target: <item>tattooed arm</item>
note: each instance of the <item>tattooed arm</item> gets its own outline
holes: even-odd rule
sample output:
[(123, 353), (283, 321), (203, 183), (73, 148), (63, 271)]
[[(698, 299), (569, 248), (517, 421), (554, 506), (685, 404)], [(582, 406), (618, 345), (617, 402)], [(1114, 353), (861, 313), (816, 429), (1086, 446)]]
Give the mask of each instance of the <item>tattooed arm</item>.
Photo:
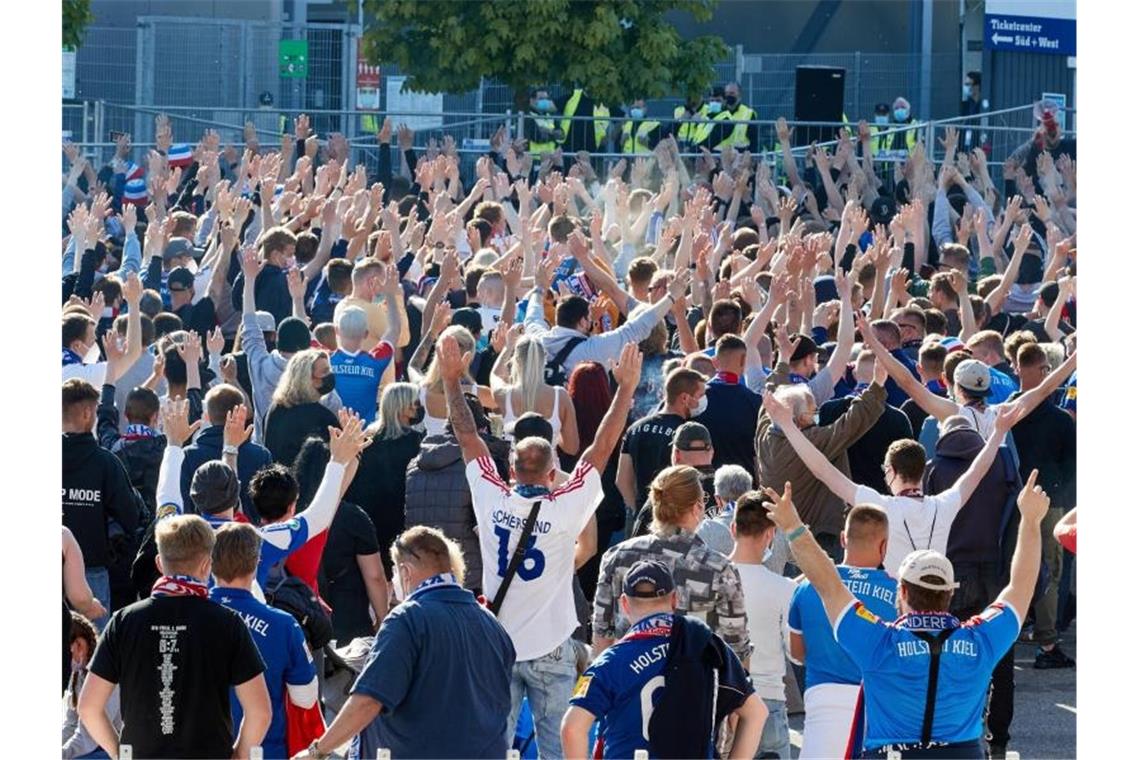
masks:
[(477, 431), (474, 417), (468, 405), (460, 386), (460, 378), (464, 375), (471, 359), (471, 354), (462, 355), (454, 336), (447, 336), (440, 341), (437, 351), (437, 359), (439, 363), (448, 407), (448, 414), (454, 434), (459, 442), (465, 463), (489, 455), (489, 450)]

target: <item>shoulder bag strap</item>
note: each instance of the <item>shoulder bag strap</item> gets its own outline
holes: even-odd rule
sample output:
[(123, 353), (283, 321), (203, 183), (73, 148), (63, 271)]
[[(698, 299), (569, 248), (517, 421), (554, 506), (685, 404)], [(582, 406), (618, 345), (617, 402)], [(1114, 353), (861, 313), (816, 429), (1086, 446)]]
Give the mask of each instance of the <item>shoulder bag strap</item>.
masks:
[(518, 542), (509, 562), (503, 579), (489, 608), (492, 613), (497, 616), (505, 598), (507, 591), (525, 556), (532, 533), (535, 526), (539, 510), (542, 504), (541, 500), (536, 500), (533, 504), (524, 526)]
[(579, 345), (587, 339), (586, 337), (577, 336), (569, 339), (562, 348), (552, 359), (550, 363), (557, 368), (562, 368), (565, 362), (568, 358), (571, 352)]
[(935, 709), (936, 705), (940, 657), (945, 641), (957, 628), (940, 631), (936, 636), (926, 632), (914, 632), (915, 636), (927, 642), (930, 649), (929, 673), (921, 737), (922, 745), (929, 745), (931, 741)]

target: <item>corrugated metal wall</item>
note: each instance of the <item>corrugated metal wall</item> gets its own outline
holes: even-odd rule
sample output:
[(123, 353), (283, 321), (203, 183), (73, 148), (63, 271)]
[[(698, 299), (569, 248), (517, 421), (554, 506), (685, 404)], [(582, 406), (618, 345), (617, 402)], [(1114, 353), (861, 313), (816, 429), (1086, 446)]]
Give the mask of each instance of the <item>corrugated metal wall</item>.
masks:
[(1042, 92), (1059, 92), (1067, 95), (1069, 108), (1073, 106), (1075, 68), (1069, 68), (1067, 56), (1004, 51), (986, 51), (984, 86), (992, 110), (998, 110), (1040, 100)]

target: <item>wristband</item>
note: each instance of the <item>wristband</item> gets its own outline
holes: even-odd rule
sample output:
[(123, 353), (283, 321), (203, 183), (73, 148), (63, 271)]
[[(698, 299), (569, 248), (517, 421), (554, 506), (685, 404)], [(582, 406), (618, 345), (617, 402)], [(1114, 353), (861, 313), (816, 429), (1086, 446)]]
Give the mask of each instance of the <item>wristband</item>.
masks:
[(229, 454), (238, 455), (239, 451), (238, 447), (231, 445), (225, 445), (222, 450), (223, 454)]
[(807, 532), (809, 526), (801, 523), (801, 525), (785, 535), (789, 545)]

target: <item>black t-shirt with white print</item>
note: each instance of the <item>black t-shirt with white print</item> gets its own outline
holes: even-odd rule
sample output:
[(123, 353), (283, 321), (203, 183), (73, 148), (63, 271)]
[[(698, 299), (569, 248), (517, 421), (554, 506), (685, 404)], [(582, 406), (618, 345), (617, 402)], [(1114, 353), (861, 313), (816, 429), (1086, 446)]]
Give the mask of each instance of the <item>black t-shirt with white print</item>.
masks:
[(636, 477), (636, 504), (643, 504), (647, 498), (649, 486), (656, 475), (671, 463), (672, 441), (676, 429), (685, 423), (685, 419), (679, 415), (668, 412), (660, 412), (635, 421), (629, 426), (622, 444), (621, 453), (631, 455)]
[(264, 672), (264, 664), (246, 625), (233, 611), (206, 598), (179, 596), (147, 598), (124, 608), (112, 615), (95, 650), (89, 670), (107, 681), (119, 684), (123, 726), (120, 742), (131, 745), (135, 758), (230, 758), (236, 730), (231, 717), (230, 689)]

